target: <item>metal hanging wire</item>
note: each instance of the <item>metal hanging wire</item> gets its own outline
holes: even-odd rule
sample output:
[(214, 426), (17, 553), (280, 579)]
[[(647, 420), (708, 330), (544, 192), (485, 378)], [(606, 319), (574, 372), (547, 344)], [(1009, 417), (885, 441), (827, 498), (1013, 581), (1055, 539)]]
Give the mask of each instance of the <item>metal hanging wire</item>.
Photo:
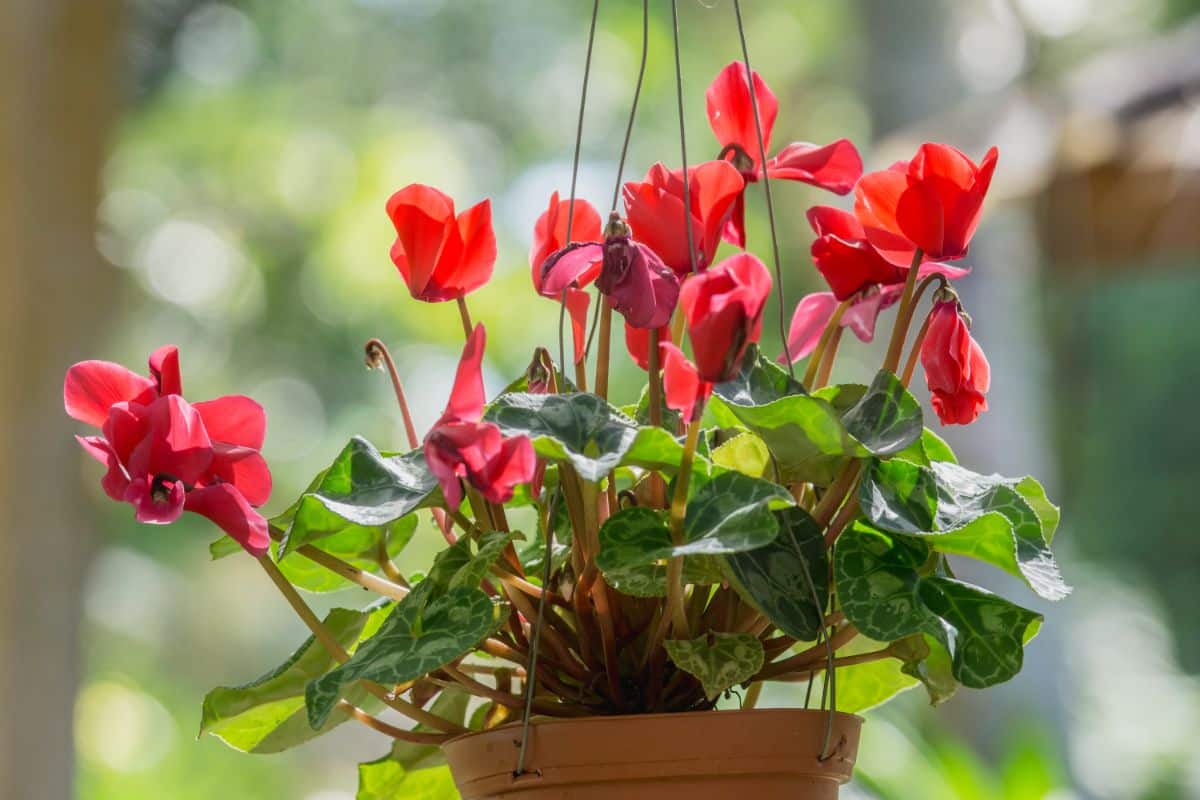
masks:
[(671, 0), (677, 99), (679, 123), (682, 166), (683, 204), (690, 265), (692, 274), (697, 273), (697, 261), (694, 242), (691, 207), (685, 120), (683, 98), (683, 85), (680, 52), (680, 36), (677, 0)]

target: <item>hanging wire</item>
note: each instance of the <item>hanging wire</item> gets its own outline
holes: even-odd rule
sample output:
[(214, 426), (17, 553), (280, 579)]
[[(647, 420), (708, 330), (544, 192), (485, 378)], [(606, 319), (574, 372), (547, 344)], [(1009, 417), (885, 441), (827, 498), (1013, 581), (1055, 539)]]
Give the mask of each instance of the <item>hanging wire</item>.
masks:
[[(572, 238), (575, 204), (583, 128), (585, 114), (587, 95), (600, 0), (594, 0), (585, 59), (585, 66), (581, 92), (573, 158), (571, 183), (566, 233), (566, 243), (570, 244)], [(559, 369), (564, 378), (560, 392), (566, 385), (565, 377), (566, 367), (564, 338), (564, 328), (567, 287), (564, 287), (560, 300), (562, 306), (559, 319)]]
[(733, 4), (749, 89), (752, 113), (754, 118), (759, 156), (759, 166), (765, 195), (773, 254), (779, 312), (779, 325), (786, 364), (791, 378), (795, 380), (795, 370), (791, 357), (786, 317), (786, 308), (783, 289), (780, 252), (778, 242), (770, 181), (767, 169), (765, 144), (751, 67), (739, 0), (734, 0)]
[(649, 0), (642, 0), (642, 7), (643, 14), (641, 59), (628, 121), (617, 167), (616, 180), (611, 209), (616, 212), (620, 194), (623, 173), (643, 83), (647, 61), (648, 45), (648, 10)]
[(680, 39), (677, 0), (671, 0), (674, 43), (674, 53), (682, 165), (683, 203), (691, 272), (695, 274), (697, 270), (697, 264), (692, 225), (686, 134), (683, 99), (683, 87), (680, 52)]

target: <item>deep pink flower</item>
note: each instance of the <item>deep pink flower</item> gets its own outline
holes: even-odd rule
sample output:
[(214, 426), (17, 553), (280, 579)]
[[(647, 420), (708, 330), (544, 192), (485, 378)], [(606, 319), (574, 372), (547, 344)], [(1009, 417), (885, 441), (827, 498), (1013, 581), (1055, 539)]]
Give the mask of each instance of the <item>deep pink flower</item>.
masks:
[[(738, 168), (747, 183), (758, 181), (763, 174), (753, 109), (745, 64), (734, 61), (721, 70), (708, 88), (706, 95), (708, 116), (712, 130), (722, 148), (721, 156)], [(846, 138), (823, 146), (802, 142), (790, 143), (775, 156), (767, 158), (766, 171), (770, 179), (799, 181), (840, 194), (848, 193), (862, 174), (862, 161), (854, 145)], [(753, 72), (753, 81), (763, 138), (763, 150), (769, 153), (778, 104), (776, 97), (758, 73)], [(723, 233), (726, 240), (740, 247), (745, 247), (744, 191), (738, 195), (730, 220)]]
[(132, 504), (139, 522), (163, 524), (175, 521), (185, 509), (207, 516), (256, 557), (267, 552), (270, 543), (266, 520), (252, 508), (268, 501), (271, 489), (271, 474), (259, 451), (265, 435), (265, 414), (259, 404), (243, 396), (229, 396), (190, 405), (182, 396), (177, 347), (167, 345), (150, 356), (151, 378), (144, 378), (119, 365), (101, 361), (80, 362), (69, 369), (64, 382), (64, 406), (71, 417), (102, 429), (102, 436), (76, 437), (85, 450), (108, 468), (100, 483), (110, 498)]
[[(789, 326), (788, 351), (793, 361), (803, 358), (811, 353), (839, 304), (839, 298), (832, 292), (820, 292), (807, 295), (797, 304)], [(894, 283), (887, 285), (871, 284), (854, 295), (839, 323), (841, 327), (851, 329), (862, 342), (871, 342), (874, 336), (877, 319), (881, 312), (900, 301), (903, 290), (903, 283)], [(941, 274), (949, 280), (957, 279), (969, 273), (969, 269), (935, 262), (924, 262), (918, 270), (918, 281), (933, 274)], [(903, 269), (901, 280), (908, 269)]]
[(497, 253), (495, 234), (492, 225), (490, 201), (486, 199), (456, 216), (454, 202), (448, 195), (432, 187), (421, 184), (411, 184), (394, 193), (387, 202), (386, 210), (395, 228), (397, 237), (391, 249), (391, 257), (404, 279), (413, 297), (428, 303), (458, 299), (483, 286), (491, 277)]
[[(671, 171), (660, 163), (650, 168), (644, 181), (626, 183), (622, 189), (628, 218), (634, 239), (650, 248), (680, 277), (692, 273), (692, 260), (689, 255), (687, 226), (685, 213), (682, 170)], [(689, 185), (688, 189), (696, 272), (703, 272), (715, 256), (723, 230), (743, 189), (744, 181), (736, 168), (724, 161), (710, 161), (688, 168)]]
[(887, 169), (864, 175), (855, 188), (855, 213), (870, 241), (883, 257), (897, 265), (908, 266), (918, 248), (931, 260), (952, 260), (964, 257), (981, 215), (982, 205), (996, 165), (999, 151), (994, 147), (989, 149), (979, 165), (955, 148), (943, 144), (924, 143), (910, 162), (897, 162)]
[(700, 377), (714, 384), (729, 380), (737, 373), (747, 346), (759, 340), (763, 310), (771, 288), (770, 274), (760, 260), (748, 253), (739, 253), (688, 279), (681, 290), (680, 302), (684, 311), (696, 367)]
[(962, 313), (957, 299), (937, 301), (932, 312), (929, 327), (920, 352), (920, 359), (925, 371), (934, 409), (943, 424), (971, 424), (987, 407), (986, 394), (990, 384), (990, 367), (981, 347), (971, 336), (969, 326)]
[(428, 467), (438, 480), (448, 507), (457, 512), (464, 495), (460, 479), (465, 479), (490, 502), (503, 503), (511, 499), (515, 486), (533, 480), (537, 464), (532, 444), (525, 436), (504, 438), (496, 424), (481, 422), (485, 399), (481, 368), (487, 333), (482, 325), (477, 325), (467, 342), (460, 360), (450, 398), (443, 414), (427, 434), (424, 443), (424, 453)]
[[(599, 275), (600, 261), (599, 255), (579, 274), (556, 291), (547, 290), (543, 277), (545, 261), (568, 245), (567, 228), (569, 212), (572, 207), (570, 200), (560, 200), (558, 192), (553, 192), (548, 207), (535, 222), (532, 244), (529, 257), (533, 284), (537, 293), (561, 303), (565, 288), (567, 311), (571, 319), (574, 347), (574, 360), (577, 364), (584, 356), (587, 317), (590, 305), (590, 295), (583, 289)], [(574, 204), (574, 215), (571, 221), (571, 240), (578, 242), (598, 241), (602, 234), (602, 222), (599, 214), (587, 200), (575, 199)]]

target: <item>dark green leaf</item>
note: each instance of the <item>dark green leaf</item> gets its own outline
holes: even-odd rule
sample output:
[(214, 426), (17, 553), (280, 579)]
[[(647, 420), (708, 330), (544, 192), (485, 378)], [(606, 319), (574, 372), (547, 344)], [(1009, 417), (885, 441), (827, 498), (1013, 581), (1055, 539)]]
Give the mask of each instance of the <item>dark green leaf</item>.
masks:
[(531, 438), (539, 455), (554, 460), (570, 462), (585, 480), (598, 482), (621, 463), (622, 458), (633, 444), (638, 432), (636, 423), (595, 394), (577, 393), (573, 394), (508, 394), (500, 396), (486, 411), (484, 419), (498, 425), (506, 436), (525, 435)]
[(728, 382), (717, 384), (714, 388), (714, 394), (734, 404), (745, 406), (762, 405), (788, 395), (804, 394), (804, 387), (797, 381), (791, 378), (787, 370), (764, 356), (756, 343), (748, 347), (737, 375)]
[(728, 688), (748, 680), (762, 668), (764, 660), (764, 650), (761, 642), (756, 636), (746, 633), (709, 633), (692, 640), (667, 640), (664, 644), (672, 662), (678, 667), (699, 679), (709, 700), (715, 698)]
[(356, 437), (346, 447), (313, 488), (302, 496), (297, 505), (273, 522), (282, 522), (291, 516), (282, 540), (279, 555), (281, 560), (301, 545), (343, 534), (357, 539), (365, 534), (357, 528), (381, 529), (391, 525), (412, 512), (435, 502), (438, 483), (426, 466), (423, 454), (419, 451), (397, 456), (384, 456), (366, 440)]
[(815, 640), (822, 623), (829, 590), (828, 564), (822, 530), (807, 512), (798, 507), (775, 512), (780, 532), (775, 540), (763, 547), (725, 556), (731, 580), (740, 593), (785, 633), (802, 641)]
[(932, 462), (929, 468), (898, 459), (872, 463), (859, 487), (859, 500), (866, 518), (877, 527), (894, 532), (921, 535), (939, 552), (971, 557), (991, 564), (1023, 579), (1039, 596), (1051, 600), (1063, 599), (1069, 592), (1047, 543), (1058, 520), (1058, 510), (1048, 502), (1040, 485), (1031, 478), (1017, 479), (980, 475), (948, 462)]
[(689, 497), (684, 524), (686, 543), (673, 549), (673, 555), (707, 554), (716, 555), (750, 550), (770, 543), (778, 535), (778, 526), (772, 511), (794, 505), (794, 499), (784, 487), (735, 472), (726, 472), (702, 483)]
[[(633, 507), (619, 512), (608, 519), (600, 530), (600, 551), (595, 560), (608, 583), (623, 594), (644, 597), (658, 597), (666, 595), (666, 562), (674, 551), (664, 512), (641, 507)], [(685, 557), (683, 577), (685, 584), (710, 584), (722, 581), (720, 568), (706, 557), (695, 555)]]
[[(310, 636), (281, 666), (252, 682), (238, 687), (219, 687), (209, 692), (204, 699), (200, 732), (214, 735), (238, 750), (254, 753), (275, 753), (303, 743), (341, 724), (346, 717), (332, 718), (316, 731), (309, 725), (304, 710), (304, 693), (306, 684), (335, 667), (337, 662)], [(324, 618), (324, 625), (345, 649), (351, 652), (361, 637), (370, 636), (389, 609), (385, 607), (363, 611), (335, 608)], [(363, 689), (357, 687), (351, 690), (352, 698), (357, 705), (366, 706), (373, 702)]]
[(895, 454), (919, 439), (923, 430), (923, 421), (920, 405), (892, 372), (881, 369), (865, 394), (841, 419), (852, 436), (874, 455), (881, 456)]
[(460, 586), (434, 596), (435, 584), (428, 580), (420, 583), (390, 614), (374, 637), (364, 643), (349, 661), (307, 685), (306, 698), (309, 722), (314, 727), (320, 727), (327, 720), (344, 687), (361, 679), (392, 685), (414, 679), (440, 667), (469, 651), (488, 634), (494, 624), (495, 610), (490, 599), (478, 588)]
[(860, 525), (856, 525), (842, 534), (835, 549), (835, 585), (842, 610), (864, 635), (882, 642), (890, 642), (931, 628), (936, 621), (925, 607), (918, 594), (919, 577), (917, 571), (928, 559), (929, 549), (922, 541), (892, 536)]

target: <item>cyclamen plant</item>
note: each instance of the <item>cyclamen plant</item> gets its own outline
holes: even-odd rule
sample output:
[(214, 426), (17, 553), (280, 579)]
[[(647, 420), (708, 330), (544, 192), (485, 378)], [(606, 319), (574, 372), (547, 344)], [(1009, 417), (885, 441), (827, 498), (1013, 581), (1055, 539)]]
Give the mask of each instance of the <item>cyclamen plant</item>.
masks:
[[(938, 704), (960, 685), (983, 689), (1016, 676), (1042, 616), (955, 576), (949, 557), (978, 559), (1020, 578), (1041, 598), (1057, 600), (1068, 594), (1049, 548), (1060, 515), (1035, 479), (978, 474), (960, 465), (906, 388), (920, 361), (941, 423), (967, 425), (988, 408), (989, 366), (952, 284), (969, 271), (952, 263), (966, 256), (998, 156), (993, 148), (979, 164), (946, 144), (924, 143), (910, 160), (867, 175), (852, 143), (791, 144), (764, 161), (779, 105), (761, 76), (733, 62), (708, 87), (707, 108), (720, 155), (685, 172), (658, 164), (623, 188), (625, 214), (613, 211), (606, 222), (589, 202), (554, 195), (534, 226), (530, 263), (535, 292), (562, 304), (571, 322), (570, 368), (537, 347), (527, 371), (488, 403), (481, 375), (486, 329), (471, 322), (466, 297), (487, 283), (498, 253), (487, 199), (458, 214), (452, 199), (431, 186), (407, 185), (386, 203), (397, 236), (390, 255), (414, 299), (457, 304), (467, 339), (444, 413), (422, 439), (415, 430), (393, 360), (378, 339), (367, 344), (368, 363), (391, 372), (410, 450), (390, 453), (356, 437), (288, 509), (268, 520), (257, 511), (271, 493), (270, 473), (259, 451), (266, 431), (264, 410), (246, 396), (191, 403), (183, 398), (176, 348), (155, 350), (147, 378), (110, 362), (86, 361), (68, 370), (63, 394), (68, 415), (103, 431), (78, 440), (107, 470), (101, 483), (110, 498), (133, 505), (138, 522), (168, 524), (188, 510), (210, 518), (230, 537), (212, 545), (214, 558), (242, 549), (257, 560), (313, 634), (282, 666), (243, 687), (214, 689), (204, 700), (202, 729), (241, 750), (266, 754), (301, 744), (353, 718), (395, 739), (391, 753), (362, 767), (361, 798), (409, 770), (438, 763), (436, 744), (520, 718), (702, 711), (738, 691), (742, 708), (754, 706), (764, 681), (816, 681), (835, 668), (825, 702), (847, 712), (869, 708), (920, 682)], [(799, 301), (779, 360), (758, 347), (772, 274), (745, 246), (744, 192), (762, 179), (793, 180), (854, 197), (853, 212), (821, 205), (809, 210), (814, 264), (831, 289)], [(866, 383), (828, 384), (844, 328), (870, 342), (882, 308), (899, 308), (882, 368)], [(613, 311), (623, 317), (628, 355), (648, 373), (642, 394), (617, 407), (607, 391)], [(402, 575), (392, 560), (411, 540), (423, 514), (446, 544), (423, 575)], [(380, 596), (373, 605), (315, 616), (297, 590), (325, 592), (356, 584)], [(387, 706), (417, 724), (410, 731), (376, 717)], [(592, 372), (589, 311), (600, 324)], [(739, 252), (718, 260), (722, 238)], [(802, 380), (788, 362), (808, 357)]]

